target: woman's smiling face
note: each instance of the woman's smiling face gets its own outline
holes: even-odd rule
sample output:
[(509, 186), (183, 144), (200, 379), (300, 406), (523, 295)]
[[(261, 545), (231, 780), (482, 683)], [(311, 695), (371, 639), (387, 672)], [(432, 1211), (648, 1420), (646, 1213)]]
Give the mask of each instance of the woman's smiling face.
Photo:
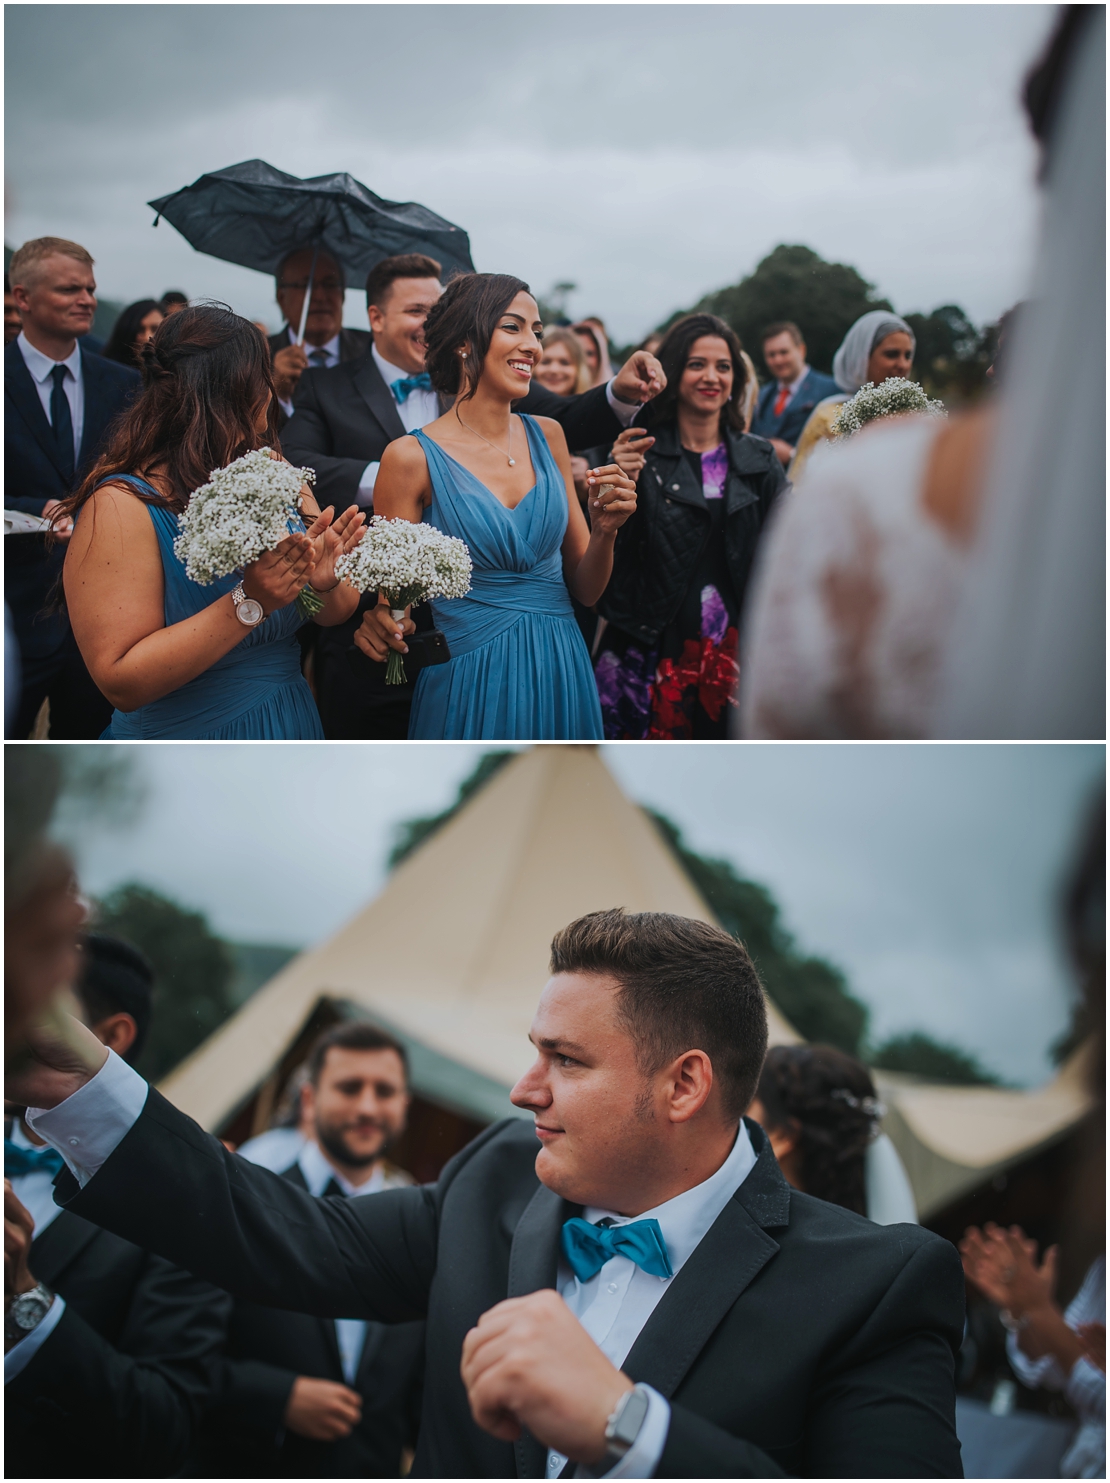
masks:
[(548, 390), (556, 394), (566, 396), (574, 394), (577, 388), (578, 369), (570, 350), (566, 343), (560, 340), (544, 347), (542, 360), (535, 373), (535, 379)]
[(698, 337), (692, 346), (678, 387), (678, 402), (689, 410), (701, 413), (720, 410), (728, 404), (733, 390), (734, 370), (729, 346), (723, 338), (713, 335)]
[(530, 388), (533, 371), (542, 356), (542, 324), (536, 302), (530, 294), (520, 291), (509, 306), (498, 316), (484, 360), (480, 383), (489, 390), (513, 400), (526, 396)]

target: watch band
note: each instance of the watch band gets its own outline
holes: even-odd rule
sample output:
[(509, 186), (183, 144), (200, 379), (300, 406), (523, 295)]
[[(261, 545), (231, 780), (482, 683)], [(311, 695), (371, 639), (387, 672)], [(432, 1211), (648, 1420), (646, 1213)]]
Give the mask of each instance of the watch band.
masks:
[(646, 1388), (638, 1384), (623, 1395), (608, 1419), (605, 1432), (607, 1449), (598, 1466), (598, 1476), (603, 1476), (612, 1470), (625, 1456), (636, 1441), (649, 1409), (649, 1400)]

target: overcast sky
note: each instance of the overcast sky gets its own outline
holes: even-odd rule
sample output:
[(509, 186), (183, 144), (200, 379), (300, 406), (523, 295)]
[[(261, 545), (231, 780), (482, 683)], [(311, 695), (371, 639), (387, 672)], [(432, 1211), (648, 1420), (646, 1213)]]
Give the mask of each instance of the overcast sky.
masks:
[[(729, 858), (741, 872), (770, 886), (801, 945), (843, 967), (856, 993), (871, 1007), (876, 1038), (917, 1026), (970, 1048), (1007, 1078), (1033, 1083), (1050, 1074), (1046, 1049), (1067, 1022), (1069, 979), (1056, 931), (1055, 896), (1085, 806), (1104, 769), (1103, 748), (1090, 746), (697, 746), (635, 744), (602, 748), (604, 760), (630, 796), (671, 816), (697, 850)], [(126, 829), (95, 828), (76, 837), (83, 888), (97, 895), (126, 880), (142, 880), (207, 915), (215, 928), (232, 939), (309, 945), (336, 930), (380, 888), (396, 822), (445, 807), (485, 749), (469, 745), (191, 746), (118, 747), (142, 773), (148, 797), (139, 821)]]
[[(300, 177), (346, 169), (385, 198), (420, 201), (469, 231), (477, 268), (518, 273), (541, 293), (563, 278), (579, 284), (571, 312), (602, 314), (618, 342), (640, 336), (671, 312), (747, 273), (777, 242), (805, 243), (827, 258), (852, 263), (904, 312), (958, 302), (980, 323), (994, 318), (1024, 293), (1036, 229), (1035, 153), (1017, 100), (1022, 76), (1049, 28), (1051, 9), (1040, 5), (455, 5), (6, 6), (8, 239), (12, 245), (45, 233), (76, 238), (92, 251), (103, 296), (127, 301), (178, 286), (193, 296), (221, 296), (242, 313), (280, 324), (268, 279), (196, 254), (143, 204), (209, 172), (256, 156)], [(365, 307), (350, 293), (347, 323), (365, 324)]]

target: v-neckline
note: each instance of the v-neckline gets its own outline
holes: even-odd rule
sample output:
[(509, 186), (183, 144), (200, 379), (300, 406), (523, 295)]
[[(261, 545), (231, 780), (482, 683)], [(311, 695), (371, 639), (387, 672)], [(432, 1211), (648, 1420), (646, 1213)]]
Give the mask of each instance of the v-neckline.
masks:
[[(529, 454), (532, 462), (535, 482), (514, 506), (507, 506), (496, 495), (475, 473), (451, 455), (433, 438), (426, 432), (421, 429), (421, 436), (426, 437), (444, 457), (468, 474), (491, 499), (506, 513), (510, 515), (519, 509), (535, 491), (538, 486), (538, 474), (530, 436), (528, 442)], [(525, 432), (528, 437), (528, 428), (525, 422)]]

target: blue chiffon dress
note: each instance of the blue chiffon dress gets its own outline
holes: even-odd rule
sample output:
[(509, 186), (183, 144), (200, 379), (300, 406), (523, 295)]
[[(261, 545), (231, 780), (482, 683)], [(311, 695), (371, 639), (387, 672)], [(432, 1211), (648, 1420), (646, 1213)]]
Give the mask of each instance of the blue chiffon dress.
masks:
[[(271, 613), (210, 668), (164, 697), (126, 713), (116, 710), (102, 739), (129, 740), (173, 738), (195, 740), (323, 740), (323, 730), (312, 694), (300, 671), (301, 653), (295, 635), (305, 621), (294, 603)], [(179, 529), (177, 517), (165, 507), (146, 505), (157, 535), (164, 575), (164, 618), (167, 627), (193, 616), (236, 587), (240, 577), (234, 574), (205, 586), (191, 580), (172, 548)], [(156, 496), (151, 486), (134, 475), (115, 475), (103, 482), (126, 483)]]
[(432, 602), (435, 623), (445, 633), (452, 656), (448, 663), (421, 670), (415, 688), (409, 734), (411, 739), (588, 740), (602, 739), (602, 719), (594, 675), (563, 577), (561, 548), (569, 517), (566, 485), (540, 427), (523, 415), (537, 482), (515, 509), (507, 509), (485, 485), (422, 432), (416, 432), (427, 458), (434, 497), (423, 518), (446, 534), (465, 540), (473, 561), (472, 588), (465, 598)]

